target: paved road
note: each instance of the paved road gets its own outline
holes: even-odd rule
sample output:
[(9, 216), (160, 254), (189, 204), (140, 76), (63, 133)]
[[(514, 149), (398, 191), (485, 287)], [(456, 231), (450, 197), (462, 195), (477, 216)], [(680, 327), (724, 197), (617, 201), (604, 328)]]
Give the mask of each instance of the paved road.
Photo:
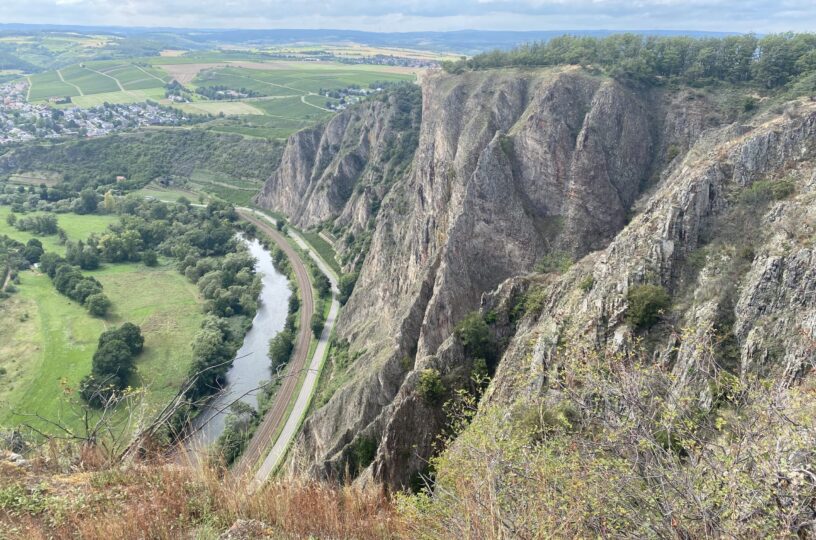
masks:
[(247, 475), (251, 472), (280, 426), (285, 420), (286, 410), (296, 390), (301, 371), (305, 368), (311, 339), (310, 321), (314, 308), (314, 300), (308, 271), (299, 256), (278, 230), (249, 209), (238, 209), (241, 217), (254, 224), (283, 250), (291, 263), (301, 295), (300, 330), (282, 385), (276, 394), (274, 403), (267, 412), (244, 453), (232, 470), (236, 476)]
[[(289, 229), (289, 234), (300, 248), (307, 253), (330, 280), (332, 291), (332, 301), (325, 325), (308, 367), (303, 384), (290, 414), (286, 417), (286, 411), (296, 388), (300, 373), (305, 367), (311, 338), (310, 319), (314, 309), (311, 286), (306, 268), (299, 256), (275, 227), (276, 220), (248, 208), (237, 208), (240, 215), (270, 236), (286, 253), (294, 268), (299, 287), (303, 293), (303, 303), (299, 338), (287, 373), (293, 375), (286, 378), (283, 386), (275, 396), (275, 402), (265, 417), (233, 471), (236, 476), (250, 474), (282, 424), (283, 428), (263, 462), (251, 478), (249, 487), (253, 490), (262, 485), (278, 467), (300, 427), (301, 422), (308, 408), (318, 381), (319, 370), (329, 346), (329, 341), (340, 308), (337, 285), (338, 277), (334, 272), (311, 248), (300, 235)], [(309, 305), (305, 305), (308, 293)]]

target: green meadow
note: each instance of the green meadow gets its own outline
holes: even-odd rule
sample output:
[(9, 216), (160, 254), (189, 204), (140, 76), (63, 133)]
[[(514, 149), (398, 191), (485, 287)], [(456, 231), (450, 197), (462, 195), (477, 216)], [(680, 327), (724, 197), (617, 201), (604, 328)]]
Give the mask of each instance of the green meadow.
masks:
[(88, 272), (100, 281), (113, 304), (111, 312), (104, 320), (91, 317), (83, 307), (58, 293), (47, 276), (30, 271), (23, 272), (17, 294), (0, 303), (0, 364), (7, 380), (0, 388), (0, 424), (11, 425), (27, 421), (43, 428), (44, 422), (15, 415), (17, 411), (36, 413), (50, 420), (58, 419), (76, 429), (81, 419), (75, 415), (77, 396), (71, 393), (91, 368), (91, 359), (101, 332), (127, 321), (140, 326), (145, 337), (145, 350), (137, 359), (137, 379), (133, 385), (146, 389), (144, 414), (154, 414), (174, 395), (184, 378), (192, 358), (191, 342), (203, 319), (196, 288), (170, 265), (148, 268), (138, 263), (107, 265), (98, 271)]
[[(31, 423), (39, 428), (46, 427), (46, 422), (35, 418), (16, 415), (16, 411), (24, 411), (77, 428), (81, 423), (76, 411), (79, 399), (75, 391), (80, 380), (89, 372), (98, 337), (102, 331), (128, 321), (139, 325), (145, 337), (145, 351), (137, 358), (138, 378), (132, 384), (146, 390), (144, 404), (139, 413), (148, 417), (156, 412), (173, 396), (184, 379), (192, 357), (191, 343), (204, 317), (196, 286), (181, 275), (169, 261), (162, 260), (160, 266), (149, 268), (140, 263), (106, 264), (96, 271), (84, 272), (99, 280), (112, 303), (110, 313), (103, 319), (91, 317), (83, 306), (58, 293), (47, 276), (35, 271), (22, 271), (17, 289), (8, 299), (0, 301), (0, 382), (0, 425)], [(100, 233), (119, 218), (112, 216), (58, 214), (58, 221), (71, 239), (83, 239), (93, 232)], [(0, 232), (22, 241), (32, 237), (29, 233), (17, 231), (7, 224), (8, 207), (0, 207)], [(64, 253), (64, 246), (57, 245), (56, 236), (40, 237), (46, 250)]]

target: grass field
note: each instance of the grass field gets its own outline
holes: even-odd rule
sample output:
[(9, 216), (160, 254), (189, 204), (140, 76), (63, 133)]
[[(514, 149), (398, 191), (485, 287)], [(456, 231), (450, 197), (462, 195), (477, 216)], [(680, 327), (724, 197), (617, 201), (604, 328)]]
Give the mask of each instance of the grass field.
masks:
[[(169, 202), (176, 202), (180, 197), (184, 197), (194, 203), (198, 203), (198, 198), (199, 194), (188, 191), (177, 189), (167, 189), (152, 185), (149, 185), (133, 193), (146, 197), (152, 197), (158, 200)], [(209, 196), (204, 198), (209, 200)]]
[[(92, 232), (100, 233), (106, 231), (109, 225), (119, 221), (118, 216), (110, 215), (96, 215), (54, 214), (57, 218), (59, 227), (64, 229), (69, 239), (74, 241), (86, 239)], [(59, 245), (57, 235), (43, 236), (36, 236), (29, 232), (19, 231), (7, 223), (6, 218), (12, 212), (8, 206), (0, 206), (0, 233), (8, 236), (20, 242), (26, 242), (31, 238), (38, 237), (46, 251), (52, 251), (64, 255), (66, 246)], [(29, 213), (25, 216), (37, 215), (37, 213)], [(18, 213), (18, 217), (24, 215)]]
[(0, 424), (14, 424), (24, 419), (12, 415), (17, 410), (34, 413), (78, 427), (80, 419), (73, 415), (64, 388), (75, 389), (82, 377), (89, 372), (98, 336), (105, 329), (129, 320), (140, 326), (145, 337), (145, 351), (137, 358), (138, 380), (133, 382), (147, 389), (143, 413), (148, 417), (172, 397), (183, 380), (192, 357), (190, 343), (203, 318), (195, 285), (191, 284), (170, 265), (151, 268), (135, 263), (111, 265), (90, 273), (100, 281), (113, 304), (112, 313), (104, 320), (92, 318), (83, 307), (58, 294), (47, 276), (29, 271), (23, 273), (19, 290), (13, 297), (0, 304), (0, 364), (6, 371), (4, 384), (0, 386)]
[(314, 121), (310, 119), (282, 118), (277, 116), (251, 115), (244, 115), (216, 119), (206, 124), (205, 129), (218, 132), (239, 134), (245, 136), (272, 139), (284, 139), (296, 131), (313, 125)]

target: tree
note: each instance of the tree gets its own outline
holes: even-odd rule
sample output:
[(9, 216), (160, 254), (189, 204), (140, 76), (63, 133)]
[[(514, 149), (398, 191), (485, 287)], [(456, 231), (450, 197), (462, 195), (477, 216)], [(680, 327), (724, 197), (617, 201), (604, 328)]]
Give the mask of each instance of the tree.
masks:
[(102, 293), (95, 293), (88, 296), (85, 301), (85, 305), (91, 315), (97, 317), (105, 317), (112, 304), (106, 295)]
[(325, 320), (322, 312), (317, 312), (312, 315), (311, 322), (310, 326), (312, 331), (315, 338), (319, 339), (321, 335), (325, 322)]
[(106, 380), (110, 380), (112, 384), (118, 388), (124, 388), (135, 370), (134, 357), (130, 349), (126, 343), (120, 339), (111, 339), (102, 343), (94, 354), (92, 362), (92, 374), (99, 379)]
[(46, 274), (52, 279), (54, 278), (58, 265), (66, 263), (62, 257), (55, 253), (48, 252), (43, 254), (40, 258), (40, 270)]
[(130, 322), (127, 322), (118, 328), (106, 331), (101, 334), (98, 341), (99, 346), (111, 341), (119, 340), (125, 343), (134, 356), (142, 352), (144, 343), (144, 338), (141, 333), (140, 327)]
[(417, 390), (420, 396), (430, 404), (437, 404), (444, 395), (446, 390), (440, 374), (438, 370), (431, 368), (420, 371), (419, 380), (417, 384)]
[(80, 214), (87, 214), (94, 213), (97, 209), (98, 201), (96, 192), (90, 189), (83, 189), (80, 193), (76, 210)]
[(330, 283), (328, 279), (323, 273), (318, 270), (315, 270), (314, 275), (314, 287), (317, 292), (319, 297), (324, 298), (328, 297), (330, 295), (331, 287)]
[(114, 196), (111, 190), (109, 190), (104, 194), (103, 203), (103, 207), (106, 213), (110, 214), (115, 212), (116, 208), (116, 201)]
[(23, 252), (23, 256), (30, 264), (34, 264), (40, 261), (41, 257), (44, 252), (41, 241), (35, 238), (29, 239)]
[(469, 314), (456, 325), (455, 332), (456, 336), (462, 344), (465, 351), (471, 358), (483, 358), (488, 359), (492, 357), (492, 345), (488, 326), (479, 312), (475, 311)]
[(268, 355), (270, 359), (273, 372), (279, 367), (286, 364), (290, 359), (293, 350), (295, 337), (293, 332), (287, 329), (284, 329), (270, 340)]

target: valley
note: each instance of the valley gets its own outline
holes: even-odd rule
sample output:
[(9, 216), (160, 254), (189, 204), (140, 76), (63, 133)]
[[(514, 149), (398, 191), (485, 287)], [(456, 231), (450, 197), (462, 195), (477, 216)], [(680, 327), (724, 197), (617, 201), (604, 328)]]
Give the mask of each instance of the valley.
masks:
[[(180, 125), (144, 125), (97, 136), (0, 144), (0, 266), (5, 284), (0, 304), (0, 524), (22, 537), (136, 538), (209, 537), (334, 538), (812, 538), (814, 527), (816, 323), (816, 40), (814, 34), (654, 35), (570, 35), (467, 56), (351, 44), (275, 44), (258, 37), (219, 48), (173, 46), (194, 41), (188, 33), (156, 38), (162, 51), (55, 64), (30, 75), (34, 99), (73, 87), (72, 104), (41, 104), (49, 110), (67, 111), (86, 98), (161, 90), (156, 102), (188, 119)], [(85, 419), (104, 422), (105, 430), (90, 433)]]

